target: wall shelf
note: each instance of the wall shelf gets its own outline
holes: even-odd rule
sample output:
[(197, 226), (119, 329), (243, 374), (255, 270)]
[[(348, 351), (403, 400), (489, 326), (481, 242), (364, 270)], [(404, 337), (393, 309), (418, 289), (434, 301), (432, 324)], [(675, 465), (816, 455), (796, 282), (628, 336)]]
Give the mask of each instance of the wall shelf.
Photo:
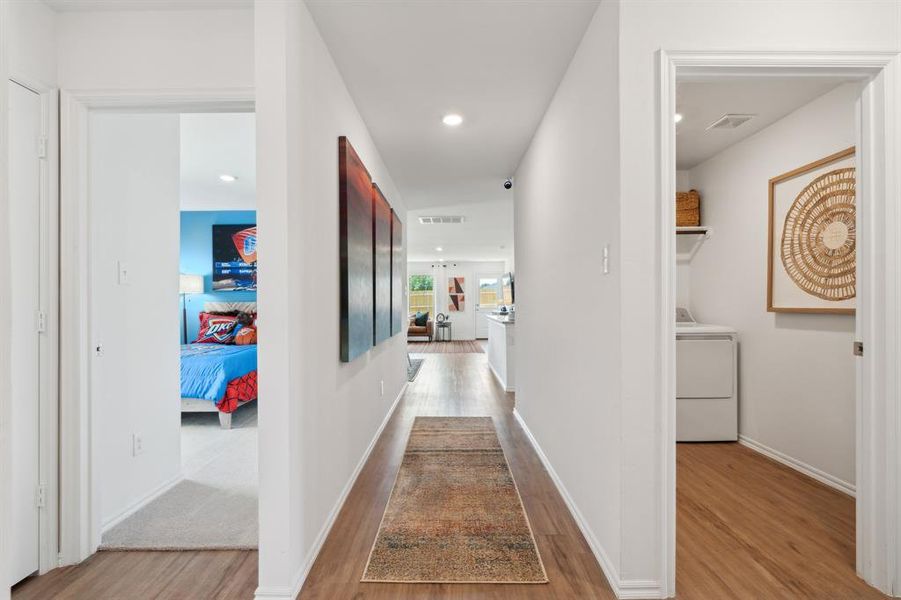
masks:
[(676, 244), (677, 248), (677, 262), (683, 263), (690, 262), (694, 257), (704, 242), (711, 237), (712, 232), (712, 228), (704, 226), (692, 226), (688, 227), (676, 227), (677, 240)]
[(690, 226), (686, 227), (676, 227), (676, 235), (702, 235), (706, 238), (710, 237), (712, 233), (712, 228), (704, 226)]

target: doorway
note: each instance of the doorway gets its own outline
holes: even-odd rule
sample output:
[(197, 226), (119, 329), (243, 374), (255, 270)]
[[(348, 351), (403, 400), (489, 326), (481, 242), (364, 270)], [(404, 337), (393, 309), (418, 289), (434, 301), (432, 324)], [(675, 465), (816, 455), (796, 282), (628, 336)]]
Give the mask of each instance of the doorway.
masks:
[(15, 351), (11, 356), (11, 485), (11, 564), (6, 585), (12, 585), (34, 573), (44, 572), (55, 566), (56, 524), (54, 505), (56, 500), (56, 406), (57, 295), (58, 291), (55, 230), (57, 214), (55, 205), (51, 202), (56, 186), (54, 150), (56, 146), (50, 133), (56, 125), (52, 115), (57, 103), (52, 90), (41, 85), (9, 80), (7, 84), (9, 101), (9, 177), (10, 215), (8, 232), (11, 252), (11, 314), (17, 315), (11, 324), (11, 343)]
[[(665, 293), (660, 328), (661, 367), (664, 406), (661, 433), (665, 441), (663, 467), (663, 520), (668, 536), (663, 563), (670, 596), (676, 592), (676, 439), (677, 432), (675, 323), (672, 317), (676, 309), (676, 255), (675, 212), (671, 208), (676, 191), (675, 141), (677, 133), (674, 118), (677, 98), (676, 83), (678, 76), (733, 78), (743, 76), (814, 76), (837, 75), (860, 81), (863, 88), (855, 122), (858, 132), (857, 236), (868, 243), (858, 244), (856, 338), (881, 352), (887, 339), (897, 339), (899, 332), (895, 326), (884, 327), (886, 315), (896, 314), (895, 298), (881, 295), (873, 277), (894, 279), (899, 256), (887, 251), (884, 262), (873, 253), (887, 241), (887, 232), (881, 225), (886, 219), (894, 223), (896, 195), (876, 195), (875, 189), (897, 189), (894, 181), (883, 169), (880, 155), (893, 156), (897, 135), (887, 124), (883, 107), (895, 107), (894, 92), (885, 82), (893, 76), (895, 67), (890, 57), (846, 55), (823, 57), (813, 55), (795, 56), (790, 53), (763, 56), (751, 54), (717, 56), (686, 53), (661, 53), (661, 153), (661, 246), (665, 264), (661, 277)], [(894, 380), (882, 364), (895, 364), (894, 349), (888, 349), (888, 356), (857, 358), (856, 390), (857, 402), (854, 411), (857, 416), (855, 472), (856, 480), (856, 573), (867, 582), (883, 590), (890, 590), (894, 567), (887, 564), (884, 558), (896, 535), (889, 526), (891, 508), (872, 505), (870, 499), (894, 481), (896, 474), (877, 465), (896, 462), (883, 435), (893, 440), (899, 433), (893, 429), (888, 434), (874, 417), (890, 409), (882, 396), (873, 396), (874, 386), (894, 386)]]
[[(61, 446), (67, 459), (61, 466), (61, 499), (60, 564), (70, 564), (84, 560), (105, 543), (104, 534), (127, 522), (145, 508), (165, 500), (180, 518), (198, 508), (167, 497), (198, 487), (183, 471), (179, 374), (179, 348), (183, 332), (179, 274), (180, 188), (179, 114), (253, 111), (252, 92), (208, 92), (122, 97), (114, 93), (62, 94), (63, 156), (67, 158), (62, 199), (63, 214), (61, 232), (63, 243), (80, 249), (64, 257), (71, 276), (63, 280), (63, 315), (69, 325), (67, 341), (61, 352), (63, 379), (69, 383), (62, 390)], [(150, 399), (120, 398), (125, 406), (97, 405), (97, 399), (114, 399), (116, 369), (107, 363), (124, 360), (113, 348), (118, 338), (134, 357), (142, 353), (141, 336), (158, 341), (164, 348), (150, 364), (159, 367), (166, 390)], [(131, 161), (132, 168), (124, 164), (118, 176), (130, 175), (127, 182), (98, 181), (91, 168), (99, 164), (96, 144), (87, 145), (89, 131), (91, 141), (105, 140), (123, 156), (110, 155), (110, 165), (151, 152), (146, 160)], [(143, 480), (125, 477), (121, 483), (154, 483), (140, 492), (104, 489), (100, 476), (109, 466), (123, 467), (137, 471), (140, 464), (154, 475)], [(158, 192), (156, 203), (123, 201), (109, 212), (122, 218), (103, 223), (103, 214), (91, 213), (99, 191), (113, 199), (118, 188), (122, 197)], [(118, 327), (103, 310), (92, 296), (98, 277), (104, 277), (108, 295), (124, 297), (112, 303), (126, 311)], [(125, 133), (114, 123), (96, 132), (97, 123), (133, 118), (144, 133), (131, 142), (116, 139)], [(92, 229), (100, 226), (111, 235), (104, 242), (119, 249), (113, 254), (94, 247)], [(164, 136), (172, 148), (161, 157), (144, 140)], [(127, 408), (130, 418), (120, 429), (102, 426)], [(142, 317), (135, 304), (160, 295), (159, 300)], [(140, 367), (125, 355), (129, 375), (141, 380)], [(258, 512), (253, 508), (243, 513), (255, 531)], [(108, 445), (90, 431), (107, 431), (113, 436)], [(221, 516), (230, 522), (223, 532), (234, 531), (235, 514)], [(115, 448), (116, 464), (103, 451)], [(217, 429), (221, 427), (215, 411), (209, 415)], [(142, 217), (120, 212), (147, 210)], [(256, 468), (256, 455), (243, 457)], [(181, 549), (181, 543), (158, 545)], [(158, 417), (150, 418), (149, 411), (160, 412)], [(141, 322), (155, 331), (142, 330)]]
[(502, 274), (488, 273), (490, 274), (479, 274), (477, 277), (478, 289), (479, 293), (478, 298), (478, 303), (476, 307), (476, 339), (488, 339), (489, 325), (487, 315), (492, 313), (498, 310), (499, 305), (503, 303), (501, 288), (501, 284)]

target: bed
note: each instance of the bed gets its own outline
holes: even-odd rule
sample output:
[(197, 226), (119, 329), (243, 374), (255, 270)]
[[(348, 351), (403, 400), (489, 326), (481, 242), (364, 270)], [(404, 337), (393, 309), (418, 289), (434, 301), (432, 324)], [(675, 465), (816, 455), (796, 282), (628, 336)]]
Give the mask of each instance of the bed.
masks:
[[(192, 343), (181, 346), (181, 412), (218, 412), (221, 428), (230, 429), (232, 414), (239, 407), (257, 399), (257, 348), (255, 344), (242, 346), (211, 343)], [(255, 303), (206, 303), (203, 311), (219, 311), (238, 310), (255, 313)]]

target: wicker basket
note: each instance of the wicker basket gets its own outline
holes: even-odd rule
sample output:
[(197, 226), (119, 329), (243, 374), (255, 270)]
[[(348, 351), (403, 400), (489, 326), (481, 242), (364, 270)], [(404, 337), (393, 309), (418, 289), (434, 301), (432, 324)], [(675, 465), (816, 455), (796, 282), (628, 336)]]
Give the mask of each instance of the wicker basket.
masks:
[(676, 226), (681, 227), (700, 226), (700, 198), (699, 193), (695, 190), (691, 190), (687, 192), (677, 192), (676, 197)]

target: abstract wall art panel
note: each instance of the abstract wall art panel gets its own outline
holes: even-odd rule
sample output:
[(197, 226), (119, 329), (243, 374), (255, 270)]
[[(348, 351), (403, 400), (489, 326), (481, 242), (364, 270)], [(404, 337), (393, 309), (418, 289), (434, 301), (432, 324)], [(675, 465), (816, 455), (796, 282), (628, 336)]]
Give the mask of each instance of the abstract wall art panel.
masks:
[(465, 283), (465, 277), (450, 277), (448, 280), (448, 287), (449, 299), (448, 310), (451, 312), (463, 312), (465, 309), (464, 287)]
[(769, 210), (767, 310), (775, 312), (854, 314), (856, 303), (856, 192), (855, 151), (852, 147), (773, 178), (769, 183)]
[(374, 254), (374, 345), (391, 338), (391, 331), (392, 243), (392, 209), (377, 184), (372, 183)]
[(374, 318), (373, 193), (370, 174), (345, 136), (338, 139), (339, 152), (340, 276), (340, 360), (348, 362), (368, 351), (373, 346)]
[(403, 224), (397, 214), (392, 209), (392, 245), (391, 254), (392, 258), (391, 271), (392, 282), (391, 293), (391, 329), (392, 335), (401, 333), (406, 320), (405, 316), (406, 296), (404, 292), (405, 272), (406, 259), (403, 242)]

